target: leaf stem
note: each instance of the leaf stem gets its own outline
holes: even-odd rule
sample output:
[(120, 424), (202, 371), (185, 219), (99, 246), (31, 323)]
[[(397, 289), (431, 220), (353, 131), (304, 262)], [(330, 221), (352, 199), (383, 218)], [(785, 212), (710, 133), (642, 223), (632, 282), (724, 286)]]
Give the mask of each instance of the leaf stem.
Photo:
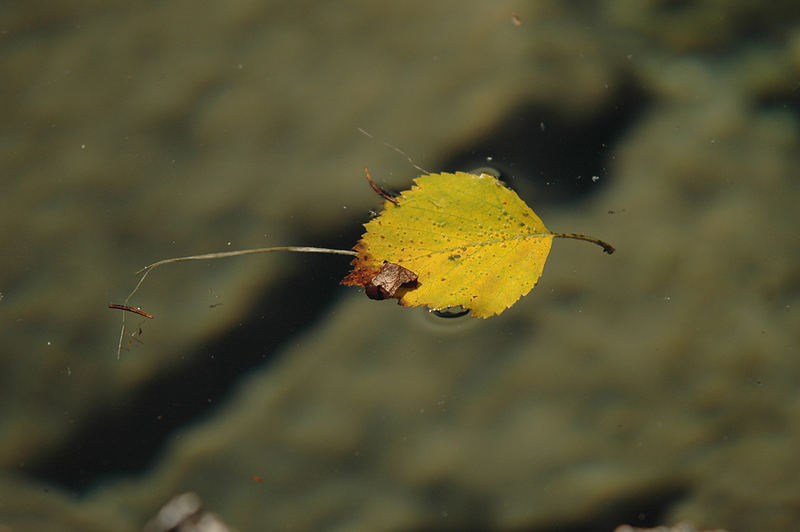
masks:
[(611, 255), (615, 250), (613, 246), (608, 243), (596, 238), (589, 236), (580, 234), (570, 233), (552, 233), (553, 237), (567, 238), (579, 240), (582, 240), (593, 243), (603, 248), (603, 251)]

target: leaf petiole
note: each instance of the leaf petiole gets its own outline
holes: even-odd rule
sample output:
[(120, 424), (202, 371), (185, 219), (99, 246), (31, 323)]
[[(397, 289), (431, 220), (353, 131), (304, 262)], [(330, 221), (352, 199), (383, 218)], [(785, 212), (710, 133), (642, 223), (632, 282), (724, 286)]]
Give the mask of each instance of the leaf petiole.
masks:
[(585, 235), (572, 233), (551, 233), (554, 237), (567, 238), (572, 239), (581, 240), (593, 243), (603, 248), (603, 251), (609, 254), (614, 253), (615, 249), (612, 245), (597, 238)]

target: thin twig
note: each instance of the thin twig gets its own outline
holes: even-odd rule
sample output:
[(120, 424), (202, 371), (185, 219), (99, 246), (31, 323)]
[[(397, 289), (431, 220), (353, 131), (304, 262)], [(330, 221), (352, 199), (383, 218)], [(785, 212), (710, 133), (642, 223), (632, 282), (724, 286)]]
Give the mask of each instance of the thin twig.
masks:
[[(429, 171), (416, 164), (414, 160), (405, 152), (397, 147), (387, 142), (381, 140), (380, 142), (387, 147), (391, 149), (404, 156), (413, 167), (419, 171), (429, 175)], [(358, 131), (373, 140), (377, 140), (374, 136), (363, 129), (359, 127)]]
[(364, 169), (366, 178), (368, 182), (375, 192), (387, 200), (397, 205), (399, 204), (398, 201), (381, 188), (375, 184), (371, 177), (369, 170), (365, 167)]
[[(231, 257), (252, 254), (281, 251), (315, 253), (347, 255), (357, 255), (356, 251), (302, 246), (281, 246), (277, 247), (257, 248), (225, 252), (219, 252), (197, 255), (166, 259), (156, 262), (145, 267), (136, 272), (136, 274), (148, 273), (154, 269), (165, 264), (188, 261), (199, 260), (207, 260)], [(126, 305), (128, 301), (126, 298)]]
[(120, 360), (123, 341), (126, 328), (126, 319), (127, 314), (123, 312), (121, 331), (120, 336), (117, 353), (117, 360)]
[[(252, 254), (281, 251), (346, 255), (355, 256), (357, 252), (350, 250), (346, 250), (301, 246), (281, 246), (275, 247), (257, 248), (233, 251), (211, 253), (173, 258), (161, 260), (147, 266), (136, 272), (141, 277), (135, 287), (125, 299), (123, 305), (114, 305), (109, 308), (117, 308), (152, 317), (128, 305), (130, 299), (134, 296), (150, 273), (155, 269), (166, 264), (189, 261), (202, 260), (210, 260)], [(117, 353), (117, 358), (119, 360), (125, 332), (125, 318), (128, 313), (123, 313), (121, 333)]]
[(154, 316), (138, 308), (127, 305), (114, 304), (112, 303), (108, 305), (108, 308), (113, 309), (117, 309), (126, 311), (134, 313), (145, 317), (150, 319), (154, 319)]

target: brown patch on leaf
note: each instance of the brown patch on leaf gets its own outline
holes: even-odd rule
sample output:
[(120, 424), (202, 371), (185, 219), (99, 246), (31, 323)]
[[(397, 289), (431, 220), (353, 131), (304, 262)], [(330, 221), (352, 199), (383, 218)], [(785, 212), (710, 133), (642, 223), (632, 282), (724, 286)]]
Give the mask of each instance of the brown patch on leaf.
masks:
[(366, 294), (370, 299), (381, 300), (394, 297), (396, 293), (401, 287), (408, 288), (412, 288), (416, 286), (417, 282), (417, 276), (414, 272), (396, 264), (385, 261), (378, 273), (364, 285)]
[(349, 286), (364, 286), (378, 274), (379, 270), (378, 262), (367, 251), (364, 242), (360, 241), (352, 248), (359, 254), (351, 262), (352, 270), (341, 282), (342, 285)]
[(342, 285), (349, 286), (366, 286), (380, 271), (366, 265), (360, 264), (356, 261), (352, 262), (353, 269), (341, 282)]

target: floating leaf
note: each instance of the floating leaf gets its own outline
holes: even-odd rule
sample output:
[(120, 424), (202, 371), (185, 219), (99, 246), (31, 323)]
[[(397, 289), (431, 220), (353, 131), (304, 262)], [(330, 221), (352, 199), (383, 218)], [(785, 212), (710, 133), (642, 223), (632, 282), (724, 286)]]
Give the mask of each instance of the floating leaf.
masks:
[(471, 310), (473, 316), (484, 318), (499, 314), (532, 289), (540, 277), (554, 237), (582, 239), (601, 245), (606, 253), (613, 253), (614, 247), (588, 236), (549, 231), (538, 216), (511, 190), (494, 177), (486, 174), (477, 175), (459, 172), (422, 175), (415, 180), (415, 185), (395, 198), (386, 197), (383, 213), (365, 225), (366, 232), (354, 248), (357, 254), (352, 263), (353, 269), (342, 282), (347, 285), (369, 286), (381, 273), (385, 263), (391, 263), (417, 275), (416, 284), (412, 286), (399, 286), (392, 295), (404, 306), (427, 306), (434, 311), (459, 306)]
[[(615, 250), (612, 246), (595, 238), (576, 234), (550, 232), (534, 212), (513, 192), (492, 176), (457, 173), (428, 174), (417, 178), (413, 187), (394, 199), (375, 185), (367, 171), (367, 179), (374, 190), (386, 200), (382, 214), (366, 224), (367, 231), (352, 250), (346, 250), (301, 246), (280, 246), (201, 254), (160, 260), (140, 270), (141, 278), (122, 304), (110, 304), (110, 308), (124, 310), (152, 318), (150, 314), (128, 304), (151, 272), (161, 266), (177, 262), (209, 260), (280, 251), (348, 255), (354, 256), (353, 269), (341, 283), (362, 286), (371, 299), (397, 298), (403, 306), (427, 306), (433, 310), (443, 312), (470, 310), (474, 316), (484, 318), (501, 313), (533, 288), (541, 274), (554, 237), (581, 239), (600, 245), (609, 254)], [(120, 356), (126, 331), (125, 311), (116, 352)]]

